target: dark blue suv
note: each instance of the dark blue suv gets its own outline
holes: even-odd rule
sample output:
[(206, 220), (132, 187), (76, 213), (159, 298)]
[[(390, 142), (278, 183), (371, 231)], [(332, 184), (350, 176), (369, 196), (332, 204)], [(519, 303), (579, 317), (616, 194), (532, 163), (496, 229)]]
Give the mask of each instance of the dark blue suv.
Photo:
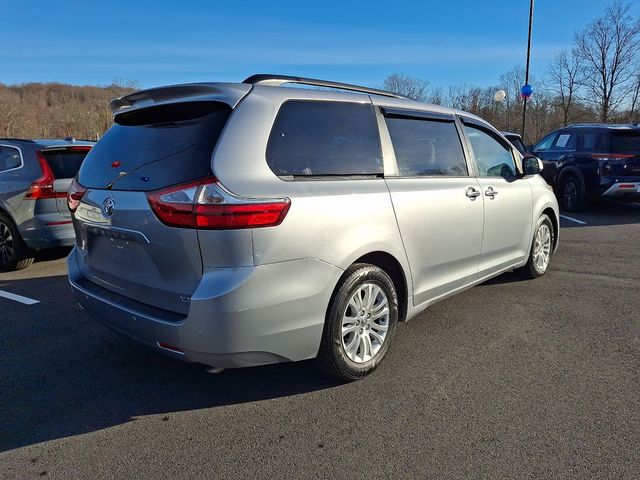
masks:
[(607, 124), (576, 124), (552, 132), (534, 146), (532, 153), (543, 161), (544, 167), (542, 174), (547, 182), (553, 187), (561, 207), (568, 211), (575, 211), (583, 207), (587, 200), (599, 198), (640, 198), (640, 126), (636, 124), (619, 125)]

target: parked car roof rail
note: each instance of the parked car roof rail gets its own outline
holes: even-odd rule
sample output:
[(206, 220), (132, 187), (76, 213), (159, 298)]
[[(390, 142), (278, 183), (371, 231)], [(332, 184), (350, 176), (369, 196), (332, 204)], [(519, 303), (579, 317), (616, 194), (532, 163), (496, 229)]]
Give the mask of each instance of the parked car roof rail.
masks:
[(35, 143), (34, 140), (28, 139), (17, 138), (5, 137), (0, 137), (0, 141), (17, 141), (24, 142)]
[(291, 83), (321, 87), (331, 88), (384, 96), (388, 97), (401, 98), (406, 99), (407, 97), (388, 91), (361, 86), (350, 84), (325, 80), (302, 77), (284, 75), (270, 74), (255, 74), (245, 79), (242, 83), (256, 85), (279, 86), (287, 83)]

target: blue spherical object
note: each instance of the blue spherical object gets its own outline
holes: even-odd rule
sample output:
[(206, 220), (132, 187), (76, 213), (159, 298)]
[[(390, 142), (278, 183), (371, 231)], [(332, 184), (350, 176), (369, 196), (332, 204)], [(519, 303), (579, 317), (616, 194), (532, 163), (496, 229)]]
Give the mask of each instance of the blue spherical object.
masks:
[(529, 84), (525, 84), (521, 89), (521, 93), (522, 97), (527, 98), (531, 96), (533, 92), (533, 89), (531, 85)]

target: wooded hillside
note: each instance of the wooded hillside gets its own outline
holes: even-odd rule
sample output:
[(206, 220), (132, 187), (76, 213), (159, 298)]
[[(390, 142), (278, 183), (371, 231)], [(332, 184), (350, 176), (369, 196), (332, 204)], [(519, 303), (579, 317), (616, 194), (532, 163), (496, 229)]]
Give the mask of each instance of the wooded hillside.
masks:
[(56, 83), (31, 83), (16, 85), (7, 85), (0, 83), (0, 137), (35, 138), (63, 138), (71, 135), (77, 139), (97, 140), (111, 125), (111, 115), (108, 108), (108, 101), (113, 98), (133, 91), (132, 86), (114, 84), (105, 87), (91, 86), (78, 86)]

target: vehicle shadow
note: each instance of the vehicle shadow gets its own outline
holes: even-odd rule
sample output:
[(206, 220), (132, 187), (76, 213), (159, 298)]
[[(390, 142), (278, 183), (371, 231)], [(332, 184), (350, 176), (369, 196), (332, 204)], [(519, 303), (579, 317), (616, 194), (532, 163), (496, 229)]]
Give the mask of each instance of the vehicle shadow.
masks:
[(561, 211), (561, 228), (579, 228), (583, 227), (634, 224), (640, 224), (640, 204), (625, 202), (602, 201), (598, 202), (593, 202), (585, 206), (583, 210), (574, 213), (570, 212)]
[(58, 247), (54, 248), (42, 250), (35, 253), (35, 258), (34, 263), (56, 260), (67, 257), (71, 251), (72, 247)]
[(219, 374), (207, 373), (204, 366), (171, 360), (112, 331), (92, 320), (74, 305), (65, 276), (12, 281), (8, 288), (15, 293), (40, 292), (39, 304), (29, 306), (0, 301), (3, 313), (0, 317), (0, 383), (2, 390), (0, 397), (0, 452), (49, 440), (86, 433), (132, 421), (141, 416), (161, 414), (159, 421), (172, 413), (296, 395), (339, 386), (340, 382), (322, 374), (309, 362), (291, 363), (243, 369), (227, 370)]
[(522, 275), (521, 275), (516, 272), (505, 272), (482, 283), (478, 285), (479, 287), (491, 285), (509, 284), (513, 283), (526, 282), (528, 279)]

